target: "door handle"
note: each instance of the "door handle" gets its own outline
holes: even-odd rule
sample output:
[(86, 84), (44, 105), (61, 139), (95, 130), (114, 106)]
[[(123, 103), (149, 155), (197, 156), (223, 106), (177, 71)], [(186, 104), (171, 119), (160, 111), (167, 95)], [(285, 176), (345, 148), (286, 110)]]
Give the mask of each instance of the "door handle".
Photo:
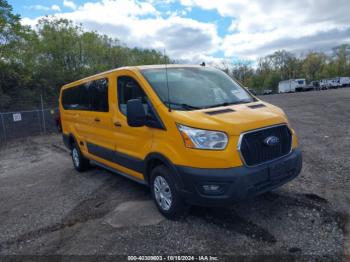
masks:
[(99, 122), (102, 121), (98, 118), (95, 118), (94, 120), (95, 122)]
[(116, 122), (114, 122), (114, 126), (119, 127), (121, 127), (122, 126), (120, 122), (118, 121)]

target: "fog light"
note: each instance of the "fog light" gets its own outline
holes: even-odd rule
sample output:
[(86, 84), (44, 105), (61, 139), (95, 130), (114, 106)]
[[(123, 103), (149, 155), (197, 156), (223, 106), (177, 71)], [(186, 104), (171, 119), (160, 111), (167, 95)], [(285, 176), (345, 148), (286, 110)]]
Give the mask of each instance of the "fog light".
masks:
[(226, 188), (227, 187), (223, 184), (201, 184), (200, 187), (200, 191), (205, 194), (212, 195), (218, 195), (223, 194)]
[(215, 191), (219, 191), (217, 190), (221, 187), (218, 185), (204, 185), (202, 186), (204, 190), (210, 192)]

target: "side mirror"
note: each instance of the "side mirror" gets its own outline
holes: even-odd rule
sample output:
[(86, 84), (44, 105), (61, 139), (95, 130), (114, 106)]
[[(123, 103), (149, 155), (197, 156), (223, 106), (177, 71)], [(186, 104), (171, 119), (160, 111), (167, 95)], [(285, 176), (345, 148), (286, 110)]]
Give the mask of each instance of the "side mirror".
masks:
[(143, 106), (140, 99), (132, 99), (127, 102), (127, 122), (129, 126), (134, 127), (141, 127), (145, 125), (146, 121), (146, 114)]

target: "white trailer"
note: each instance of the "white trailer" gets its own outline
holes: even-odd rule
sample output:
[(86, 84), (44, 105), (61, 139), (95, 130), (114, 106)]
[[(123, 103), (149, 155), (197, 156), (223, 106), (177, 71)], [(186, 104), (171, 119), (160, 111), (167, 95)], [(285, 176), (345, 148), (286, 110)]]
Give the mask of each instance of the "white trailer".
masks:
[(343, 87), (350, 86), (350, 77), (336, 77), (336, 81), (339, 87)]
[(320, 90), (320, 81), (311, 81), (309, 87), (310, 85), (310, 90)]
[(307, 87), (305, 79), (290, 79), (288, 80), (280, 81), (278, 87), (278, 92), (281, 93), (287, 93), (291, 92), (302, 91)]
[(337, 88), (338, 87), (338, 83), (336, 79), (335, 78), (333, 79), (321, 79), (320, 82), (320, 88), (324, 90), (325, 89)]
[(321, 79), (320, 82), (320, 88), (321, 90), (328, 89), (329, 88), (329, 84), (327, 80), (328, 79)]

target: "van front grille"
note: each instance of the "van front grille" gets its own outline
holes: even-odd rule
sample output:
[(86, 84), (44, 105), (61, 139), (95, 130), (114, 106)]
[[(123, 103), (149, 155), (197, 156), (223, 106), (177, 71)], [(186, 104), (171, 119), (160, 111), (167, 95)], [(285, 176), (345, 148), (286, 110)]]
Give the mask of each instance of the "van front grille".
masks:
[[(241, 136), (238, 148), (244, 161), (247, 166), (253, 166), (279, 158), (286, 155), (291, 151), (292, 139), (292, 135), (290, 130), (287, 125), (279, 125), (266, 128), (250, 131), (243, 134)], [(278, 142), (269, 145), (266, 141), (270, 137), (277, 137)]]

